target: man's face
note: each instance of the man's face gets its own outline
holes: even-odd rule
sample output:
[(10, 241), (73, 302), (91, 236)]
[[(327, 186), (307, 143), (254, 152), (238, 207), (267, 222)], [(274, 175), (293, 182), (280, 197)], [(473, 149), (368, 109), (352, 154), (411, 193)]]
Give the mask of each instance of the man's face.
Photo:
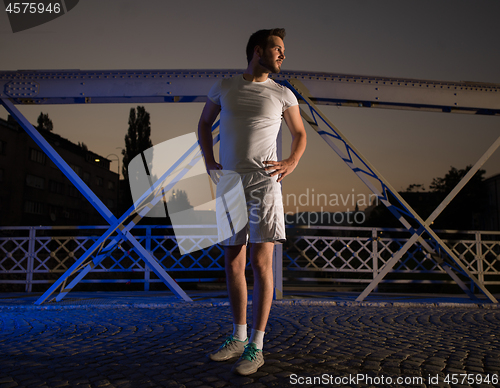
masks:
[(284, 52), (285, 50), (284, 44), (282, 39), (276, 36), (269, 36), (268, 43), (259, 60), (259, 64), (263, 67), (268, 70), (272, 73), (280, 73), (282, 63), (285, 58)]

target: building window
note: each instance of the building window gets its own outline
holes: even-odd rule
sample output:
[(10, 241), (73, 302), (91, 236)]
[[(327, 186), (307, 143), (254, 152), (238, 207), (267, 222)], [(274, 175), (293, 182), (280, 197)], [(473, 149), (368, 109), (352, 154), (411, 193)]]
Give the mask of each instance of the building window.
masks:
[(98, 176), (96, 178), (96, 182), (97, 186), (101, 186), (102, 188), (103, 184), (103, 178)]
[(49, 190), (51, 193), (62, 194), (64, 193), (64, 184), (60, 182), (50, 180), (49, 183)]
[(66, 218), (75, 221), (79, 221), (81, 217), (81, 213), (79, 210), (75, 209), (69, 209), (69, 208), (64, 211), (64, 218)]
[(4, 155), (5, 154), (6, 142), (0, 140), (0, 155)]
[(49, 213), (52, 220), (53, 221), (55, 221), (61, 217), (62, 217), (63, 213), (63, 207), (55, 205), (50, 205), (49, 208)]
[(88, 184), (90, 183), (90, 173), (86, 172), (84, 172), (83, 175), (83, 181)]
[(114, 209), (115, 207), (115, 201), (111, 199), (107, 199), (107, 207), (110, 209)]
[(44, 213), (44, 204), (39, 202), (29, 201), (25, 201), (24, 211), (27, 213), (41, 215), (45, 214)]
[(30, 159), (35, 162), (44, 165), (46, 160), (46, 156), (42, 151), (35, 149), (31, 148), (30, 151)]
[(72, 164), (70, 164), (70, 166), (79, 177), (82, 177), (82, 168), (79, 166)]
[(110, 190), (114, 190), (115, 188), (115, 183), (112, 181), (108, 181), (108, 189)]
[(72, 185), (68, 185), (68, 195), (71, 197), (75, 198), (79, 198), (81, 197), (81, 193), (80, 192), (76, 187)]
[(43, 178), (28, 174), (26, 177), (26, 184), (27, 186), (39, 189), (44, 189), (44, 185), (45, 179)]

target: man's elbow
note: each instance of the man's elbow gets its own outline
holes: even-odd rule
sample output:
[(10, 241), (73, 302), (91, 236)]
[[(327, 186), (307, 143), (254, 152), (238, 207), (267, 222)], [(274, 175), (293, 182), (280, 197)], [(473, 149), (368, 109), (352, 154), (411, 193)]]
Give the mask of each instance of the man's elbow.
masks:
[(304, 146), (307, 142), (307, 135), (305, 130), (298, 130), (300, 131), (296, 131), (296, 132), (293, 136), (293, 140), (304, 144)]
[(199, 123), (198, 124), (198, 133), (199, 135), (203, 135), (210, 132), (211, 128), (211, 124), (206, 121), (207, 120), (200, 119)]

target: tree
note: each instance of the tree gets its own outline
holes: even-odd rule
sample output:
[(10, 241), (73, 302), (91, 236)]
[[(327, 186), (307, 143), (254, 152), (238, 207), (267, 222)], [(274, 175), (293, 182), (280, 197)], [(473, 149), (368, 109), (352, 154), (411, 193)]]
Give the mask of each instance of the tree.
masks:
[(39, 130), (43, 130), (52, 131), (53, 129), (53, 123), (51, 119), (49, 118), (48, 114), (43, 114), (45, 113), (41, 112), (37, 120), (37, 129)]
[(425, 192), (425, 188), (423, 184), (410, 184), (405, 191), (406, 193), (415, 192)]
[(128, 166), (130, 162), (134, 157), (152, 146), (152, 143), (150, 137), (151, 133), (150, 116), (148, 112), (144, 109), (146, 108), (138, 106), (137, 109), (137, 115), (135, 109), (131, 108), (128, 122), (129, 126), (128, 131), (125, 137), (125, 148), (123, 151), (122, 149), (123, 161), (122, 173), (126, 180), (128, 176)]
[(138, 106), (137, 110), (131, 107), (128, 122), (129, 126), (128, 131), (125, 137), (125, 148), (122, 152), (123, 158), (123, 162), (122, 173), (124, 177), (124, 181), (122, 184), (124, 189), (120, 193), (120, 202), (119, 207), (121, 212), (123, 212), (129, 208), (133, 203), (132, 192), (131, 194), (128, 170), (128, 165), (133, 158), (149, 148), (153, 146), (150, 137), (151, 132), (150, 117), (149, 113), (142, 107)]
[[(464, 187), (444, 210), (435, 223), (435, 228), (470, 229), (474, 229), (480, 227), (478, 219), (480, 214), (484, 211), (485, 202), (485, 192), (483, 183), (486, 170), (478, 170), (475, 174)], [(473, 167), (469, 165), (462, 169), (451, 168), (443, 178), (434, 178), (430, 186), (431, 192), (437, 193), (440, 203), (453, 189), (468, 172)]]
[[(484, 212), (485, 196), (485, 191), (483, 183), (485, 170), (479, 170), (436, 219), (432, 225), (433, 229), (452, 229), (467, 230), (480, 228), (479, 219), (480, 214)], [(399, 193), (403, 198), (416, 212), (422, 219), (426, 219), (455, 187), (472, 167), (467, 165), (463, 170), (451, 167), (444, 177), (437, 177), (433, 179), (428, 191), (423, 190), (423, 185), (418, 184), (409, 185), (406, 191)], [(383, 204), (379, 204), (371, 213), (366, 226), (395, 227), (402, 226)]]
[(88, 151), (88, 146), (83, 142), (78, 142), (78, 146), (84, 151)]
[[(442, 178), (434, 178), (430, 186), (431, 191), (434, 192), (443, 193), (447, 195), (460, 181), (467, 173), (471, 168), (471, 164), (462, 169), (459, 170), (452, 166), (447, 174)], [(471, 179), (463, 189), (465, 191), (470, 191), (469, 195), (474, 193), (480, 188), (480, 184), (484, 179), (485, 170), (479, 170)]]
[(182, 190), (173, 190), (173, 191), (168, 201), (168, 209), (174, 212), (181, 211), (189, 209), (194, 207), (190, 204), (190, 203), (186, 192)]

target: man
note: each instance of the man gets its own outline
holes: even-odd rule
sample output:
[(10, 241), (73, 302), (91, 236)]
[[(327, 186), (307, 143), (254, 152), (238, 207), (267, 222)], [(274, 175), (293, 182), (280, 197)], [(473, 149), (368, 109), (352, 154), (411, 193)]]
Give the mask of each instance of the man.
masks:
[[(272, 258), (274, 244), (285, 240), (284, 215), (280, 182), (294, 170), (306, 147), (306, 135), (296, 98), (290, 90), (268, 78), (270, 73), (279, 73), (284, 59), (284, 29), (259, 30), (250, 37), (246, 50), (248, 66), (244, 74), (220, 80), (212, 87), (200, 119), (198, 131), (199, 141), (209, 174), (223, 169), (233, 171), (240, 175), (245, 193), (249, 221), (247, 227), (221, 243), (224, 247), (227, 287), (233, 318), (233, 333), (216, 352), (209, 355), (212, 360), (219, 361), (241, 356), (233, 368), (238, 374), (246, 375), (256, 372), (264, 363), (262, 351), (264, 334), (272, 302), (273, 290)], [(250, 250), (250, 261), (254, 276), (252, 332), (249, 340), (247, 337), (246, 315), (247, 303), (247, 288), (245, 273), (247, 242)], [(276, 141), (283, 116), (293, 138), (290, 157), (281, 161), (277, 160)], [(220, 112), (220, 164), (215, 161), (212, 143), (211, 127)]]

